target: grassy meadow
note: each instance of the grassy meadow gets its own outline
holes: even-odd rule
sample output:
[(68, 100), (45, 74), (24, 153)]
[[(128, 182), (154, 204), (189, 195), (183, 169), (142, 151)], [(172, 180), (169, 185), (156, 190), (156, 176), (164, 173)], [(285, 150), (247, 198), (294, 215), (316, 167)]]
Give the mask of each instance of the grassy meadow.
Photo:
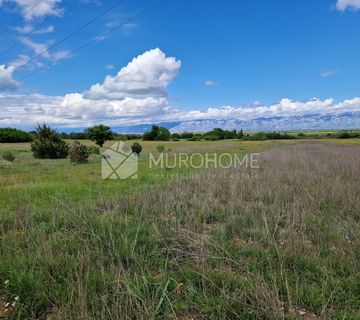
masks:
[[(56, 160), (34, 160), (28, 143), (0, 144), (0, 154), (11, 150), (17, 159), (12, 163), (0, 160), (0, 319), (312, 319), (360, 319), (360, 166), (360, 140), (323, 139), (307, 141), (203, 141), (141, 142), (144, 148), (140, 158), (139, 178), (135, 180), (101, 180), (101, 156), (92, 154), (87, 164), (71, 164), (68, 159)], [(148, 158), (160, 143), (170, 156), (180, 152), (193, 153), (245, 153), (260, 152), (260, 169), (239, 168), (195, 170), (188, 168), (148, 169)], [(173, 180), (171, 174), (182, 177)]]

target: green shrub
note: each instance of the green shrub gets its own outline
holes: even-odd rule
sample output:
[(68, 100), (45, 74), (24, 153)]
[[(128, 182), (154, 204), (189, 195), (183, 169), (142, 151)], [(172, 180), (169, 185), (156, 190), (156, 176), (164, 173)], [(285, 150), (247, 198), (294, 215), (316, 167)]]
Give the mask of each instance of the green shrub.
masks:
[(43, 126), (38, 126), (36, 131), (34, 140), (31, 145), (31, 149), (33, 153), (35, 158), (46, 159), (55, 159), (66, 158), (68, 155), (68, 146), (65, 141), (63, 141), (57, 133), (57, 132), (52, 129), (44, 124)]
[(87, 162), (89, 155), (89, 148), (82, 144), (77, 141), (74, 141), (70, 144), (69, 148), (69, 152), (70, 160), (73, 162), (78, 163), (82, 163)]
[(89, 146), (88, 149), (89, 154), (94, 154), (99, 155), (100, 153), (100, 148), (96, 146)]
[(266, 138), (270, 140), (278, 140), (291, 139), (295, 139), (295, 136), (290, 135), (286, 133), (275, 132), (271, 132), (266, 134)]
[(33, 140), (30, 134), (24, 131), (13, 128), (0, 128), (0, 142), (5, 143), (25, 142), (29, 142)]
[(187, 140), (188, 141), (200, 141), (201, 139), (201, 138), (197, 136), (193, 136), (193, 137)]
[(347, 132), (344, 132), (340, 133), (338, 137), (340, 138), (338, 139), (348, 139), (352, 137), (353, 136), (349, 133)]
[(142, 147), (140, 143), (136, 142), (134, 142), (131, 147), (132, 152), (137, 154), (139, 155), (141, 153), (142, 149)]
[(214, 134), (209, 134), (211, 135), (206, 135), (204, 136), (205, 140), (210, 141), (216, 141), (220, 140), (220, 137), (218, 135)]
[(214, 141), (218, 140), (229, 139), (234, 139), (241, 138), (243, 135), (242, 131), (238, 134), (236, 130), (224, 130), (220, 128), (214, 128), (213, 130), (205, 133), (204, 136), (206, 140)]
[(15, 160), (15, 156), (10, 151), (6, 151), (2, 156), (4, 160), (11, 162), (13, 162)]
[(176, 133), (172, 133), (174, 134), (171, 134), (171, 138), (174, 139), (180, 139), (180, 134)]
[(181, 134), (179, 138), (184, 139), (190, 139), (192, 138), (194, 134), (190, 132), (185, 132)]
[(171, 140), (176, 142), (181, 140), (177, 138), (174, 138)]
[(157, 145), (156, 148), (159, 153), (161, 153), (165, 151), (165, 146), (163, 145)]
[(248, 137), (248, 140), (255, 141), (262, 141), (267, 140), (267, 136), (266, 133), (262, 132), (258, 132)]

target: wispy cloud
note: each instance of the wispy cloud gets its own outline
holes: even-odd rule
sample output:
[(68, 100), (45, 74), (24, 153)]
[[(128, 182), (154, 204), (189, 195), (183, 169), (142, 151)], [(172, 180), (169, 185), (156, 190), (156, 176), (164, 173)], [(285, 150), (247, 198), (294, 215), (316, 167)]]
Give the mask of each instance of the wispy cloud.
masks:
[(43, 0), (39, 2), (38, 0), (8, 0), (6, 1), (0, 1), (0, 6), (5, 4), (7, 2), (11, 2), (15, 3), (20, 10), (20, 12), (25, 20), (30, 21), (36, 18), (48, 16), (50, 15), (55, 16), (60, 16), (63, 14), (63, 10), (58, 8), (58, 4), (60, 4), (62, 0)]
[(342, 12), (348, 9), (356, 11), (360, 9), (360, 0), (338, 0), (336, 6), (337, 10), (341, 11)]
[(20, 41), (24, 44), (24, 45), (33, 50), (36, 55), (40, 55), (42, 56), (35, 60), (39, 61), (40, 58), (44, 58), (52, 62), (54, 62), (61, 59), (68, 58), (71, 56), (70, 51), (66, 50), (61, 50), (53, 52), (47, 52), (48, 48), (48, 44), (46, 43), (42, 43), (33, 41), (28, 38), (25, 38)]
[(325, 71), (321, 72), (320, 76), (325, 78), (327, 77), (331, 77), (337, 74), (338, 72), (339, 71), (331, 70), (327, 70), (329, 71)]
[(26, 34), (30, 33), (35, 34), (45, 34), (54, 32), (55, 28), (52, 25), (42, 28), (35, 29), (32, 25), (26, 24), (28, 25), (26, 25), (22, 27), (16, 27), (15, 30), (21, 33)]
[(220, 86), (220, 83), (212, 80), (206, 80), (204, 83), (205, 85), (211, 87), (215, 87)]

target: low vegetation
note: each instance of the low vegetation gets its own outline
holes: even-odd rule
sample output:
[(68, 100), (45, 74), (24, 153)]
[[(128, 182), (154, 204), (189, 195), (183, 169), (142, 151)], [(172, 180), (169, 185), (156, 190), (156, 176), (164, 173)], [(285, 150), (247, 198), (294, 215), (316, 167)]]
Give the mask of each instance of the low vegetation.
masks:
[(69, 156), (71, 161), (75, 163), (82, 163), (87, 162), (89, 155), (89, 148), (75, 140), (69, 145)]
[[(360, 223), (358, 206), (360, 202), (359, 167), (360, 146), (356, 144), (293, 142), (244, 142), (234, 141), (206, 142), (164, 142), (167, 148), (171, 147), (174, 151), (207, 152), (214, 146), (219, 153), (234, 150), (241, 152), (272, 148), (262, 153), (260, 169), (230, 169), (189, 172), (188, 178), (152, 180), (141, 174), (138, 181), (102, 181), (99, 176), (98, 158), (89, 158), (89, 164), (70, 166), (67, 160), (33, 160), (23, 151), (10, 170), (3, 170), (0, 179), (2, 204), (0, 218), (0, 298), (2, 317), (8, 304), (6, 316), (10, 319), (303, 319), (360, 319), (359, 277), (360, 261)], [(144, 156), (155, 149), (156, 143), (144, 142)]]
[(2, 158), (7, 161), (12, 162), (15, 160), (15, 157), (13, 153), (9, 151), (7, 151), (3, 153)]
[(69, 150), (68, 146), (65, 141), (61, 139), (57, 132), (44, 124), (45, 125), (39, 125), (37, 129), (32, 143), (31, 144), (31, 149), (35, 158), (44, 159), (60, 159), (68, 157)]

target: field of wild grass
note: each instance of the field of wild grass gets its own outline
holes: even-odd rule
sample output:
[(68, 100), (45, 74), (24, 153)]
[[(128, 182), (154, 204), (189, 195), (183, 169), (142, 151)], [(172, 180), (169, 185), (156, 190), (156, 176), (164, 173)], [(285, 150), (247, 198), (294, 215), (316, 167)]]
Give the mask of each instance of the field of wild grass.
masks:
[[(17, 159), (11, 164), (0, 162), (0, 319), (264, 319), (360, 319), (360, 187), (360, 144), (334, 141), (249, 142), (221, 141), (217, 142), (163, 142), (168, 153), (183, 152), (238, 152), (261, 152), (259, 169), (235, 168), (199, 171), (193, 178), (173, 179), (166, 176), (155, 179), (150, 177), (147, 162), (148, 152), (155, 152), (157, 143), (145, 142), (140, 162), (139, 181), (101, 181), (99, 156), (93, 156), (87, 164), (73, 165), (67, 160), (34, 160), (27, 145), (0, 145), (0, 153), (11, 148)], [(173, 169), (173, 173), (192, 173), (186, 169)]]

